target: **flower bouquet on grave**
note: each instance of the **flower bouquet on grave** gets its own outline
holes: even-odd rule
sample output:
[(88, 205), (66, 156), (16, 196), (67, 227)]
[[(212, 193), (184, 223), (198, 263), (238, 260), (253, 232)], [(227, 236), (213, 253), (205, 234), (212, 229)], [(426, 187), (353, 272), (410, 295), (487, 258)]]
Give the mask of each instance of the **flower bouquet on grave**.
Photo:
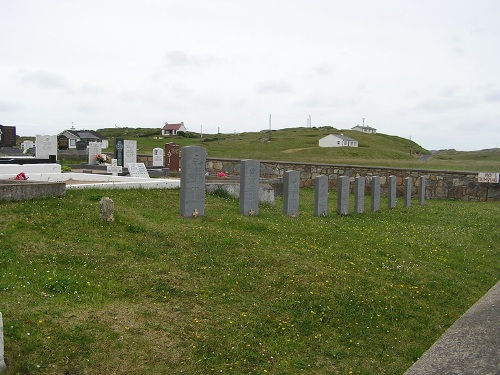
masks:
[(108, 156), (104, 154), (98, 154), (95, 156), (95, 160), (100, 164), (102, 164), (108, 162)]

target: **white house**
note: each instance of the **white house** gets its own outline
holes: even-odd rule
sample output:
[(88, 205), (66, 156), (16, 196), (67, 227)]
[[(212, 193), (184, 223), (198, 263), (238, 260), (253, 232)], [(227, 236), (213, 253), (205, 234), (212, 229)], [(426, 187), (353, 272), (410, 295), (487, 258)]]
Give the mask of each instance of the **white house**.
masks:
[(186, 129), (183, 122), (181, 122), (177, 124), (171, 124), (165, 123), (164, 127), (162, 129), (162, 136), (166, 136), (175, 135), (180, 131), (186, 132)]
[(324, 137), (319, 140), (319, 146), (322, 147), (358, 147), (358, 141), (350, 137), (346, 136), (342, 134), (331, 134), (329, 135)]
[(57, 136), (59, 149), (77, 149), (77, 142), (84, 142), (88, 145), (89, 142), (101, 142), (101, 148), (105, 149), (109, 147), (109, 139), (96, 132), (92, 130), (78, 130), (70, 129), (62, 132)]
[(354, 127), (350, 129), (352, 130), (359, 131), (364, 133), (375, 134), (376, 134), (376, 129), (368, 126), (361, 126), (357, 125)]

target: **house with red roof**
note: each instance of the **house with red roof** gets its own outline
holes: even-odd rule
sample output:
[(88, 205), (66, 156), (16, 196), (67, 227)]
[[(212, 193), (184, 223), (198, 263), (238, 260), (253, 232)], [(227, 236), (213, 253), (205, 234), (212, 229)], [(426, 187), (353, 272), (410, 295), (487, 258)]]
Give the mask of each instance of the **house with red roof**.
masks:
[(181, 131), (185, 132), (187, 130), (186, 129), (183, 122), (182, 122), (175, 124), (170, 124), (166, 122), (163, 128), (162, 129), (162, 136), (166, 136), (177, 135), (178, 132)]

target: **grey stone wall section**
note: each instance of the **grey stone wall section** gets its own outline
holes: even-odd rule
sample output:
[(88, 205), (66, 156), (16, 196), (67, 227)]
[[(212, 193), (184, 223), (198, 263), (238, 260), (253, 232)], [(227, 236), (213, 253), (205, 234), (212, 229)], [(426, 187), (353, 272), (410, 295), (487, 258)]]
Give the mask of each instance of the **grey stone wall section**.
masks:
[(319, 176), (315, 177), (315, 189), (314, 212), (314, 216), (322, 217), (326, 217), (328, 214), (328, 177), (324, 175)]
[(3, 321), (2, 314), (0, 311), (0, 372), (2, 372), (6, 367), (4, 356), (4, 347), (3, 328)]
[(378, 176), (373, 176), (371, 182), (371, 211), (374, 212), (378, 212), (380, 209), (380, 198), (381, 192), (380, 177)]
[(240, 213), (246, 216), (256, 216), (259, 212), (259, 192), (260, 170), (260, 162), (256, 160), (246, 159), (241, 161), (240, 182), (240, 194), (239, 201)]
[(340, 215), (349, 215), (349, 180), (350, 180), (348, 176), (341, 176), (338, 180), (338, 192), (337, 213)]
[(354, 191), (355, 199), (355, 212), (359, 214), (360, 214), (364, 213), (365, 199), (365, 177), (358, 176), (355, 180), (355, 187)]
[(426, 190), (426, 177), (424, 176), (420, 176), (419, 181), (419, 203), (420, 205), (424, 205), (425, 204)]
[(205, 215), (205, 176), (206, 154), (206, 149), (198, 146), (184, 146), (181, 151), (181, 155), (180, 208), (180, 213), (182, 217), (196, 217)]
[(404, 202), (404, 206), (405, 208), (409, 208), (411, 205), (411, 198), (412, 184), (412, 180), (410, 177), (406, 177), (405, 179), (405, 183), (404, 187), (405, 189)]
[(388, 179), (388, 209), (392, 209), (396, 207), (396, 185), (397, 179), (396, 181), (396, 176), (391, 175)]
[[(361, 166), (337, 164), (300, 163), (261, 160), (261, 178), (268, 179), (282, 178), (285, 170), (296, 170), (300, 172), (301, 178), (301, 187), (314, 187), (314, 177), (324, 174), (328, 176), (330, 189), (336, 187), (338, 178), (343, 175), (347, 175), (352, 178), (356, 176), (365, 176), (368, 181), (375, 176), (381, 177), (381, 185), (384, 195), (387, 188), (387, 176), (396, 175), (398, 188), (402, 188), (404, 177), (412, 177), (414, 186), (418, 186), (418, 180), (420, 176), (425, 176), (427, 181), (426, 194), (426, 199), (452, 199), (470, 201), (487, 201), (500, 200), (500, 184), (492, 184), (478, 183), (478, 172), (472, 171), (456, 171), (402, 168), (390, 167)], [(229, 174), (239, 174), (240, 159), (208, 158), (207, 168), (212, 173), (223, 171)], [(414, 189), (415, 199), (417, 196), (417, 189)]]
[(300, 171), (286, 171), (284, 174), (284, 215), (293, 217), (297, 217), (299, 213), (299, 206), (300, 184)]

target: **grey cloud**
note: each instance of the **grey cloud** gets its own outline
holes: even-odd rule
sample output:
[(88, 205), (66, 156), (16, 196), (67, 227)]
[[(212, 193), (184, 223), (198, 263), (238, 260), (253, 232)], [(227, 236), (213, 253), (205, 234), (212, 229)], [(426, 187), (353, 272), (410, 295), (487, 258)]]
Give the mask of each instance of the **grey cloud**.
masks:
[(485, 100), (488, 102), (496, 102), (500, 101), (500, 89), (493, 89), (491, 90), (485, 94)]
[(70, 88), (68, 84), (64, 78), (60, 75), (56, 73), (44, 71), (36, 71), (27, 73), (22, 76), (22, 82), (30, 83), (40, 88), (45, 89), (68, 89)]
[(469, 108), (475, 106), (475, 100), (470, 98), (444, 98), (430, 98), (426, 99), (419, 103), (416, 107), (417, 110), (421, 110), (429, 112), (438, 113), (442, 113), (461, 108)]
[(258, 86), (257, 91), (260, 94), (276, 94), (289, 93), (293, 91), (291, 86), (288, 82), (281, 80), (283, 81), (270, 81), (262, 83)]

